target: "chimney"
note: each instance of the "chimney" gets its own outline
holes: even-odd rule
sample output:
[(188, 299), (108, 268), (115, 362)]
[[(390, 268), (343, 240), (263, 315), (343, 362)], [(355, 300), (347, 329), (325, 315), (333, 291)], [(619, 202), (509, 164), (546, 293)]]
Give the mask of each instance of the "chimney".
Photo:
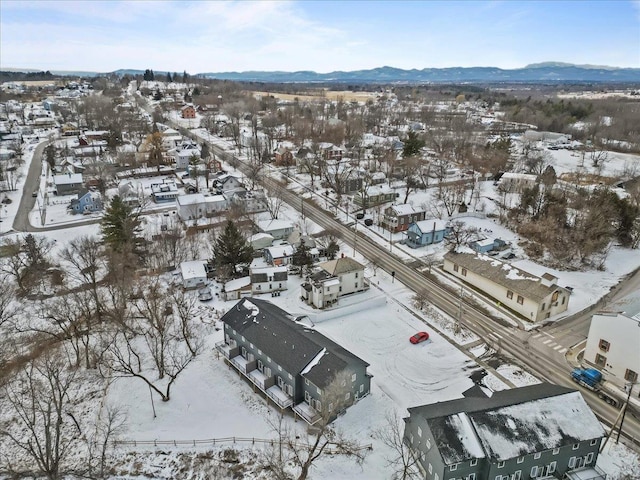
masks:
[(344, 253), (341, 253), (341, 258), (344, 258)]

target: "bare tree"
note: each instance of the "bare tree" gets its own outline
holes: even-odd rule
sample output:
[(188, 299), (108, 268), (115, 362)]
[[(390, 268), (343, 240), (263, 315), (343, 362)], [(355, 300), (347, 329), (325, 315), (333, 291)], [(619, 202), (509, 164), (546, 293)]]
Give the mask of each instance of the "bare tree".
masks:
[(113, 447), (113, 443), (125, 426), (127, 418), (123, 411), (117, 407), (107, 406), (95, 424), (95, 428), (91, 435), (84, 437), (87, 447), (88, 458), (87, 465), (87, 478), (108, 478), (109, 470), (109, 452)]
[(404, 436), (397, 412), (388, 411), (385, 417), (386, 421), (384, 426), (380, 428), (374, 433), (374, 437), (382, 441), (385, 445), (391, 449), (391, 456), (386, 458), (388, 466), (394, 469), (393, 480), (412, 480), (420, 478), (419, 472), (417, 468), (417, 460), (410, 450), (408, 446), (404, 441)]
[(297, 480), (306, 480), (315, 461), (322, 457), (328, 450), (351, 456), (360, 464), (364, 459), (367, 452), (355, 441), (350, 439), (331, 424), (338, 414), (354, 401), (351, 392), (351, 372), (341, 371), (334, 378), (323, 390), (323, 400), (319, 411), (321, 419), (314, 425), (313, 430), (305, 437), (285, 429), (278, 432), (280, 436), (279, 440), (285, 447), (287, 454), (284, 462), (294, 466)]
[[(30, 361), (14, 379), (3, 387), (3, 392), (9, 412), (13, 417), (13, 421), (5, 421), (0, 427), (0, 435), (30, 459), (22, 469), (34, 475), (44, 475), (50, 480), (58, 480), (64, 472), (66, 459), (78, 443), (78, 424), (73, 419), (72, 411), (74, 407), (76, 381), (76, 371), (68, 368), (66, 362), (56, 352), (49, 352), (37, 359)], [(0, 459), (11, 471), (19, 468), (20, 460), (8, 455), (2, 455)]]
[(450, 231), (445, 239), (445, 243), (453, 250), (461, 246), (465, 245), (477, 236), (477, 228), (468, 226), (462, 221), (457, 220), (450, 223)]
[(0, 273), (0, 327), (14, 318), (18, 312), (18, 306), (15, 301), (15, 296), (16, 294), (15, 287), (6, 274)]

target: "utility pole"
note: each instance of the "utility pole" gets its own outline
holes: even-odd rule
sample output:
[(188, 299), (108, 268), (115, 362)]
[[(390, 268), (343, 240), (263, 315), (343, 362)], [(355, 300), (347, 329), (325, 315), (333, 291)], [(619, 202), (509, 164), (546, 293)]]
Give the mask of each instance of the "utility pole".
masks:
[(458, 306), (458, 313), (454, 331), (456, 334), (460, 332), (461, 325), (462, 319), (463, 307), (462, 303), (463, 297), (463, 286), (462, 288), (461, 286), (460, 291)]
[(626, 385), (627, 387), (628, 385), (628, 393), (625, 404), (622, 411), (622, 416), (621, 420), (620, 425), (616, 439), (616, 445), (619, 441), (619, 439), (622, 431), (623, 425), (630, 400), (631, 395), (633, 388), (633, 386), (637, 384), (639, 382), (631, 382)]

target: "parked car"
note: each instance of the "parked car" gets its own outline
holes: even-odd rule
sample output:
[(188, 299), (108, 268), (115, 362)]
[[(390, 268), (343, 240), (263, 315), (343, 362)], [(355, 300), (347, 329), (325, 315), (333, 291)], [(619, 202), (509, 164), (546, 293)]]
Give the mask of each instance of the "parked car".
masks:
[(365, 214), (361, 212), (356, 214), (356, 219), (361, 220), (363, 219)]
[(373, 224), (373, 219), (369, 218), (365, 218), (367, 219), (364, 219), (364, 224), (367, 226), (372, 226)]
[(429, 339), (429, 335), (427, 332), (421, 331), (423, 332), (418, 332), (412, 336), (410, 338), (410, 342), (413, 344), (417, 344), (425, 341)]
[(209, 287), (205, 287), (198, 290), (198, 299), (201, 301), (208, 301), (212, 300), (213, 297), (211, 291)]

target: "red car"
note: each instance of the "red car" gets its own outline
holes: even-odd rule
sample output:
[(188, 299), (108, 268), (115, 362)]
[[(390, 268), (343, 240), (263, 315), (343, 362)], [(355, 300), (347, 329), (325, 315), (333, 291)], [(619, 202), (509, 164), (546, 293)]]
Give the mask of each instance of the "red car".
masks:
[(410, 337), (410, 341), (412, 344), (416, 344), (420, 343), (429, 339), (429, 334), (426, 332), (419, 332)]

